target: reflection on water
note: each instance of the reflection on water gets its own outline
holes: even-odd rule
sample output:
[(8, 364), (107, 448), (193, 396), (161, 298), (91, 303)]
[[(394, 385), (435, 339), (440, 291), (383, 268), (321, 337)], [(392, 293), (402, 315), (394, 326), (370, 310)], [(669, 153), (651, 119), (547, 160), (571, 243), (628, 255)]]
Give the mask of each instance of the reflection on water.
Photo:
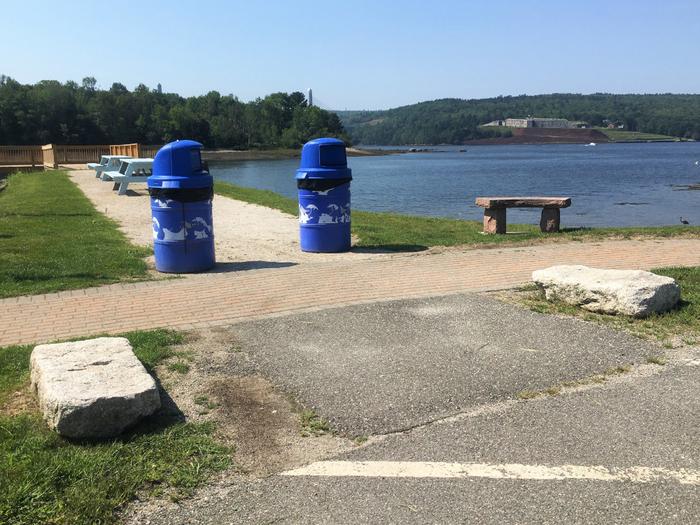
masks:
[[(372, 210), (441, 217), (480, 219), (484, 210), (473, 205), (476, 196), (515, 195), (572, 196), (572, 207), (562, 210), (562, 227), (596, 226), (669, 225), (679, 224), (681, 215), (692, 224), (700, 225), (700, 192), (691, 190), (700, 184), (700, 143), (657, 143), (653, 144), (601, 144), (595, 147), (575, 145), (497, 146), (474, 146), (462, 147), (440, 146), (432, 153), (413, 153), (385, 156), (348, 158), (354, 179), (352, 185), (353, 209)], [(271, 190), (290, 197), (296, 197), (294, 174), (299, 160), (290, 160), (211, 163), (210, 167), (215, 178), (241, 185)], [(508, 212), (508, 221), (538, 223), (539, 209), (515, 209)]]

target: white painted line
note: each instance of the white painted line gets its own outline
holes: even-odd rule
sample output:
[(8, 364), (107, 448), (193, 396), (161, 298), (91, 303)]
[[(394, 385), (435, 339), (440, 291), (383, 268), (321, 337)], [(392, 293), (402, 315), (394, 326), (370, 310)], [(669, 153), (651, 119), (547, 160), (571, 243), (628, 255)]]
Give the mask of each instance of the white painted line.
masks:
[(290, 476), (356, 477), (401, 478), (473, 478), (540, 480), (563, 480), (570, 479), (615, 482), (645, 483), (671, 481), (683, 484), (700, 485), (700, 470), (687, 469), (675, 470), (653, 467), (608, 468), (601, 466), (585, 466), (573, 465), (551, 466), (540, 465), (506, 464), (380, 461), (324, 461), (313, 463), (304, 467), (283, 472), (279, 475)]

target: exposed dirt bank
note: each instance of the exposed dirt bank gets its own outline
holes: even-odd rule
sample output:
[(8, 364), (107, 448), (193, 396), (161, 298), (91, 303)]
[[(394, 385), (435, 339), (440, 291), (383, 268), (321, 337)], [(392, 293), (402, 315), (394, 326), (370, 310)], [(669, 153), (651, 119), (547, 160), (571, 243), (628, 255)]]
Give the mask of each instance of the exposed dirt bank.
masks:
[(466, 142), (466, 144), (473, 145), (496, 145), (519, 144), (541, 144), (562, 143), (585, 144), (593, 142), (598, 143), (604, 143), (611, 142), (609, 138), (603, 133), (597, 130), (591, 129), (561, 129), (539, 128), (517, 128), (513, 130), (513, 136), (509, 137), (471, 140)]

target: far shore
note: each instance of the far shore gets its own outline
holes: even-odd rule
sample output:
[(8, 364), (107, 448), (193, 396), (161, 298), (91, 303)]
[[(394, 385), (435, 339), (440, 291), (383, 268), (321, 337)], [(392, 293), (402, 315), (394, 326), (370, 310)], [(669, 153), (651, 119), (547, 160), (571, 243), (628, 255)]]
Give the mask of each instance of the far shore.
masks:
[[(271, 149), (249, 150), (205, 150), (202, 153), (203, 160), (210, 161), (241, 161), (294, 159), (300, 157), (301, 149)], [(404, 153), (406, 151), (400, 150), (370, 149), (349, 147), (346, 151), (349, 157), (379, 156)]]

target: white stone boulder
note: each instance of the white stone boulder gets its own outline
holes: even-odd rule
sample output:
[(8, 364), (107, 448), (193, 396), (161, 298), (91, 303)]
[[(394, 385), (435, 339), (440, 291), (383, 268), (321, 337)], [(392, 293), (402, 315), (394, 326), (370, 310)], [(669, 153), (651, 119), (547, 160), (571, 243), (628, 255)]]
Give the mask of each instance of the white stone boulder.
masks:
[(105, 337), (88, 340), (56, 344), (37, 345), (31, 355), (31, 383), (38, 395), (40, 407), (49, 426), (62, 435), (72, 438), (103, 438), (116, 436), (143, 417), (151, 414), (160, 408), (160, 397), (157, 385), (134, 354), (128, 339), (116, 337)]
[(610, 314), (620, 314), (637, 317), (645, 317), (656, 312), (663, 312), (671, 309), (677, 305), (680, 299), (680, 288), (674, 279), (639, 270), (619, 270), (599, 269), (578, 265), (560, 265), (533, 272), (532, 277), (534, 282), (544, 289), (547, 300), (558, 300), (591, 311)]

